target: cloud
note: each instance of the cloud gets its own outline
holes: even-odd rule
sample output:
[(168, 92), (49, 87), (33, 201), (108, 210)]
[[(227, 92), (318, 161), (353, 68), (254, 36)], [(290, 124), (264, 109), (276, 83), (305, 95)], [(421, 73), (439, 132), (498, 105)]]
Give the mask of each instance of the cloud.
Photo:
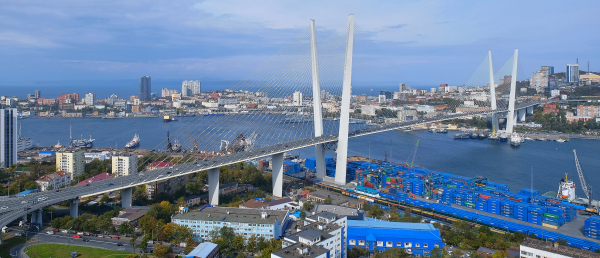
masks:
[(13, 31), (0, 31), (0, 45), (9, 46), (19, 48), (55, 48), (62, 47), (62, 45), (47, 38), (31, 35), (26, 34)]
[(403, 28), (407, 26), (407, 24), (397, 24), (399, 25), (388, 26), (389, 29), (399, 29)]

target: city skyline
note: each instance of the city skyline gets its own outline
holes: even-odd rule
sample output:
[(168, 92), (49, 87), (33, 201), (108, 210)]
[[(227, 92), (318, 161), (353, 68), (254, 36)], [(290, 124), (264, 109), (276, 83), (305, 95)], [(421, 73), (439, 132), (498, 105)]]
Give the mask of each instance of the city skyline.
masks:
[[(332, 32), (343, 29), (347, 13), (356, 13), (358, 25), (399, 68), (415, 86), (445, 83), (456, 85), (464, 84), (490, 48), (494, 53), (495, 67), (501, 66), (515, 47), (521, 50), (522, 79), (528, 77), (541, 66), (555, 66), (557, 74), (579, 57), (580, 64), (590, 61), (590, 70), (599, 71), (600, 58), (593, 48), (598, 36), (588, 33), (597, 19), (593, 14), (592, 1), (572, 3), (573, 7), (566, 11), (556, 5), (512, 2), (497, 6), (478, 2), (455, 4), (440, 2), (417, 3), (407, 2), (350, 3), (340, 6), (330, 3), (315, 3), (309, 4), (260, 2), (262, 11), (256, 10), (258, 4), (240, 3), (231, 9), (231, 3), (186, 1), (178, 4), (153, 5), (153, 9), (146, 9), (147, 2), (138, 1), (126, 3), (89, 3), (47, 4), (40, 1), (36, 4), (13, 2), (0, 7), (6, 16), (0, 22), (4, 23), (5, 31), (0, 34), (0, 68), (7, 72), (2, 81), (79, 80), (83, 79), (100, 80), (130, 79), (148, 75), (156, 79), (181, 79), (190, 78), (224, 80), (240, 80), (307, 27), (309, 19), (315, 19), (320, 32), (319, 39), (323, 39)], [(556, 13), (552, 23), (547, 22), (547, 13)], [(586, 35), (575, 40), (563, 35)], [(502, 19), (509, 12), (514, 13), (511, 20)], [(38, 28), (33, 24), (47, 24)], [(426, 76), (433, 71), (437, 76)], [(587, 17), (585, 23), (580, 17)]]

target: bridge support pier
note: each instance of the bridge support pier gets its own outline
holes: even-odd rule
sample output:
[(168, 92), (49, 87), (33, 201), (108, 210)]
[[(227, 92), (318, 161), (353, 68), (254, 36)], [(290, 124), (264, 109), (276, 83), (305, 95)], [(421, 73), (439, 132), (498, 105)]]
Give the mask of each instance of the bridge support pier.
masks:
[(77, 218), (79, 215), (78, 211), (78, 207), (80, 200), (78, 199), (72, 199), (74, 200), (70, 200), (70, 216), (73, 218)]
[[(311, 36), (311, 53), (312, 75), (313, 103), (314, 128), (315, 132), (315, 137), (320, 137), (323, 133), (322, 106), (321, 101), (321, 91), (319, 79), (318, 59), (317, 50), (315, 20), (310, 20)], [(316, 166), (316, 176), (318, 180), (322, 180), (325, 178), (326, 170), (324, 144), (319, 144), (315, 146)]]
[(521, 109), (519, 110), (518, 111), (518, 122), (522, 122), (524, 123), (526, 119), (526, 109)]
[(131, 207), (132, 205), (132, 188), (130, 187), (121, 190), (121, 204), (122, 208)]
[(37, 218), (36, 223), (40, 225), (40, 227), (43, 226), (42, 211), (42, 209), (38, 210), (37, 214)]
[(31, 222), (29, 223), (33, 224), (37, 223), (37, 214), (36, 216), (37, 211), (32, 211), (31, 214)]
[(282, 191), (283, 173), (283, 157), (284, 153), (280, 153), (272, 155), (272, 180), (273, 196), (280, 197), (284, 196), (283, 195)]
[(213, 206), (218, 206), (219, 204), (219, 186), (220, 168), (216, 167), (218, 168), (209, 169), (208, 172), (209, 197), (209, 204)]
[(534, 110), (534, 106), (530, 107), (527, 107), (526, 109), (526, 113), (532, 115)]
[(350, 14), (348, 22), (348, 29), (346, 51), (343, 82), (342, 96), (340, 110), (340, 116), (338, 140), (337, 157), (335, 177), (335, 183), (339, 185), (346, 185), (347, 156), (349, 125), (349, 114), (352, 90), (351, 80), (352, 78), (352, 68), (353, 46), (354, 20), (354, 15)]

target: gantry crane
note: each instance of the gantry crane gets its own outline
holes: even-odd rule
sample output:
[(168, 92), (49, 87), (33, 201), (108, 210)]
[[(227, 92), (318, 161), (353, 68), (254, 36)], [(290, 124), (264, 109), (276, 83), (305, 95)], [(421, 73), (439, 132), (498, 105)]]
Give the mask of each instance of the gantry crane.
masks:
[(196, 139), (194, 139), (187, 133), (189, 132), (185, 132), (188, 137), (193, 143), (193, 151), (195, 154), (198, 150), (198, 145)]
[(588, 207), (591, 209), (586, 209), (586, 210), (598, 213), (598, 210), (593, 208), (592, 205), (592, 189), (591, 185), (588, 185), (586, 181), (581, 167), (578, 158), (575, 148), (573, 151), (575, 159), (576, 168), (578, 173), (582, 189), (584, 193), (588, 199)]
[(418, 139), (414, 148), (409, 157), (409, 159), (410, 159), (412, 155), (412, 159), (410, 164), (409, 164), (407, 159), (406, 165), (407, 163), (407, 165), (412, 167), (414, 165), (414, 161), (417, 153), (418, 147), (420, 140), (421, 139)]

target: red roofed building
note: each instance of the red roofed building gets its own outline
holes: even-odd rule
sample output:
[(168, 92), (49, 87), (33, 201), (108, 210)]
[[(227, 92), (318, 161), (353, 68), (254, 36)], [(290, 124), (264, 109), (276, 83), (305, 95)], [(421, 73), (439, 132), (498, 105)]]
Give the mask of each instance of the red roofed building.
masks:
[(80, 185), (84, 185), (88, 183), (91, 183), (107, 179), (112, 177), (112, 175), (105, 172), (100, 174), (99, 174), (90, 178), (84, 180), (77, 184)]
[(552, 113), (557, 114), (559, 111), (555, 103), (545, 103), (543, 107), (543, 113)]
[(152, 162), (145, 167), (150, 170), (151, 170), (174, 166), (174, 164), (170, 162)]
[(36, 182), (40, 187), (40, 191), (45, 191), (50, 190), (49, 187), (51, 187), (51, 189), (57, 189), (63, 186), (69, 185), (71, 182), (71, 177), (70, 173), (63, 171), (58, 171), (56, 172), (51, 174), (45, 175), (36, 180)]

